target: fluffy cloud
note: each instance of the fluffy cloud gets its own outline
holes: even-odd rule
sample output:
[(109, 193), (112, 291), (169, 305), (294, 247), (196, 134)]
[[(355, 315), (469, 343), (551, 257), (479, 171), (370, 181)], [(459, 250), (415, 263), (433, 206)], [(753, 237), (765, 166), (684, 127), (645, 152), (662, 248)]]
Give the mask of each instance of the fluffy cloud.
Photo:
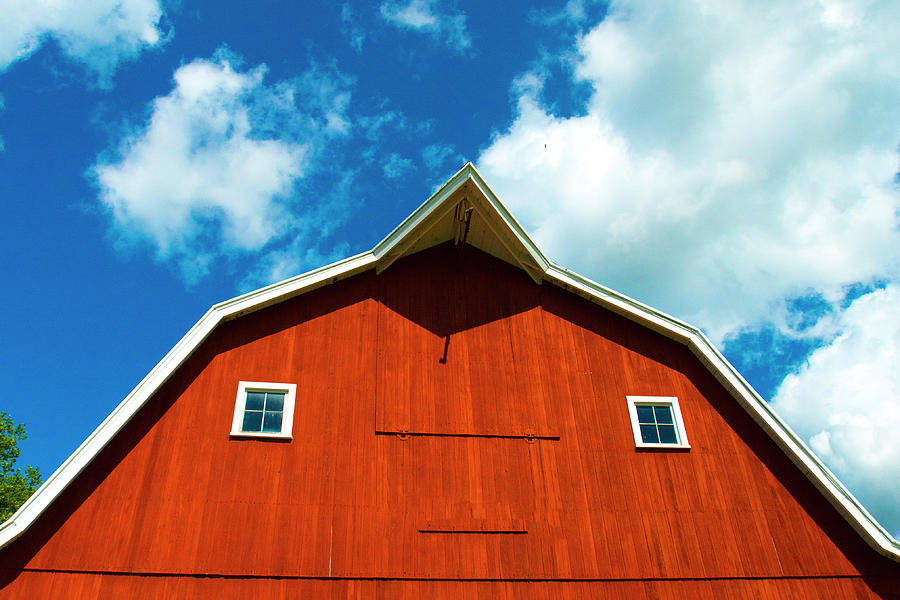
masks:
[(411, 159), (402, 156), (397, 153), (391, 153), (383, 165), (383, 173), (386, 178), (391, 179), (397, 179), (413, 168), (413, 164)]
[[(896, 406), (900, 386), (896, 367), (900, 353), (900, 195), (897, 184), (900, 107), (900, 3), (884, 1), (727, 2), (624, 0), (611, 4), (608, 18), (579, 36), (574, 51), (559, 60), (572, 66), (573, 80), (565, 86), (587, 86), (591, 96), (577, 115), (558, 114), (544, 98), (561, 93), (539, 68), (524, 74), (514, 84), (517, 112), (509, 128), (496, 134), (477, 160), (480, 169), (553, 260), (706, 329), (714, 340), (745, 339), (762, 330), (820, 348), (779, 388), (774, 406), (890, 529), (900, 531), (900, 496), (895, 482), (900, 478), (900, 438), (888, 426), (900, 420)], [(887, 282), (887, 288), (864, 295), (844, 310), (847, 294), (874, 281)]]
[(351, 5), (344, 3), (341, 9), (341, 33), (347, 40), (353, 49), (357, 52), (361, 52), (365, 38), (365, 31), (359, 22), (355, 13)]
[(896, 368), (900, 361), (900, 284), (893, 284), (857, 299), (840, 315), (838, 323), (840, 334), (832, 343), (815, 351), (799, 371), (786, 377), (772, 403), (777, 410), (882, 523), (894, 529), (894, 536), (900, 538), (900, 440), (896, 430), (900, 419), (900, 371)]
[(432, 144), (425, 147), (422, 151), (422, 156), (424, 164), (428, 171), (430, 176), (435, 177), (443, 176), (444, 164), (451, 158), (457, 162), (459, 168), (465, 162), (464, 157), (456, 151), (452, 145), (442, 144)]
[(471, 39), (466, 26), (466, 16), (462, 13), (441, 12), (435, 7), (436, 0), (411, 0), (405, 3), (394, 0), (387, 0), (381, 4), (380, 9), (381, 16), (388, 22), (402, 28), (429, 33), (436, 39), (441, 40), (461, 52), (468, 51), (471, 47)]
[(348, 242), (338, 242), (324, 249), (309, 242), (317, 237), (328, 237), (342, 222), (344, 217), (350, 210), (350, 200), (353, 196), (357, 173), (351, 169), (342, 168), (339, 173), (335, 172), (327, 174), (330, 184), (315, 205), (307, 207), (304, 219), (297, 224), (298, 228), (285, 244), (261, 255), (239, 285), (240, 292), (247, 292), (268, 284), (326, 265), (354, 254)]
[(120, 61), (134, 57), (143, 49), (160, 43), (162, 35), (158, 27), (163, 11), (158, 0), (92, 0), (88, 2), (77, 2), (73, 0), (49, 1), (21, 0), (7, 0), (3, 5), (3, 16), (0, 20), (0, 71), (4, 70), (16, 61), (25, 58), (42, 45), (47, 38), (55, 38), (64, 53), (96, 70), (102, 78), (108, 78)]
[(296, 206), (295, 183), (307, 174), (317, 152), (332, 138), (345, 135), (350, 126), (345, 112), (349, 101), (348, 81), (334, 71), (313, 67), (297, 80), (265, 85), (265, 65), (243, 71), (233, 66), (234, 58), (222, 53), (214, 60), (198, 59), (179, 68), (174, 75), (174, 89), (167, 95), (153, 100), (149, 121), (124, 140), (114, 161), (102, 160), (93, 168), (102, 201), (111, 211), (117, 234), (125, 238), (141, 237), (152, 242), (161, 258), (178, 262), (189, 281), (203, 275), (216, 256), (259, 251), (271, 242), (302, 231), (310, 219)]
[(900, 56), (900, 5), (891, 1), (861, 5), (810, 2), (760, 4), (738, 0), (711, 5), (697, 1), (662, 3), (635, 0), (613, 3), (608, 18), (578, 38), (573, 83), (588, 84), (593, 92), (581, 115), (556, 115), (540, 97), (553, 91), (539, 73), (528, 73), (516, 82), (517, 114), (509, 129), (497, 135), (477, 160), (480, 168), (553, 259), (646, 302), (705, 327), (718, 341), (739, 328), (773, 319), (785, 330), (791, 329), (785, 299), (808, 294), (811, 290), (836, 303), (849, 283), (896, 276), (900, 251), (897, 217), (900, 200), (896, 186)]

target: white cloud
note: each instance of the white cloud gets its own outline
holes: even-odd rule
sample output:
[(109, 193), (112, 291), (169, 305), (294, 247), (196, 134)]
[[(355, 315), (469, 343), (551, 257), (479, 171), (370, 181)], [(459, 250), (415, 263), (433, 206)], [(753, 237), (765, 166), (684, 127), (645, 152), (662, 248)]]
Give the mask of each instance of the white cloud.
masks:
[(283, 243), (258, 257), (238, 286), (242, 293), (329, 264), (352, 254), (351, 245), (345, 241), (338, 241), (328, 246), (311, 242), (329, 238), (342, 223), (344, 218), (351, 210), (358, 182), (358, 171), (338, 165), (336, 170), (321, 174), (330, 184), (317, 195), (317, 203), (307, 206), (302, 219), (297, 220), (291, 236)]
[(351, 47), (357, 52), (361, 52), (365, 38), (365, 31), (358, 20), (351, 5), (346, 3), (341, 7), (341, 33), (348, 41)]
[(136, 56), (141, 50), (159, 44), (163, 37), (158, 24), (164, 12), (158, 0), (92, 0), (84, 3), (71, 0), (4, 0), (0, 9), (0, 72), (17, 61), (27, 57), (51, 37), (55, 39), (65, 54), (75, 60), (86, 64), (97, 71), (103, 79), (108, 78), (120, 62)]
[(900, 538), (900, 438), (896, 431), (900, 418), (900, 369), (900, 284), (894, 284), (856, 299), (840, 316), (838, 323), (840, 335), (828, 345), (815, 351), (799, 371), (788, 376), (779, 389), (773, 402), (775, 408), (878, 519), (893, 530), (894, 536)]
[(517, 115), (509, 129), (496, 135), (477, 161), (480, 169), (553, 259), (648, 303), (705, 327), (717, 341), (742, 327), (770, 320), (790, 331), (784, 299), (814, 291), (835, 303), (848, 283), (897, 276), (900, 247), (897, 220), (900, 198), (893, 179), (898, 167), (900, 42), (900, 4), (885, 1), (861, 5), (808, 2), (759, 4), (747, 1), (662, 3), (638, 0), (612, 3), (609, 17), (577, 40), (574, 80), (594, 90), (582, 116), (557, 115), (543, 103), (540, 94), (553, 91), (541, 74), (528, 74), (517, 81)]
[(387, 0), (380, 5), (380, 14), (387, 22), (402, 28), (429, 33), (435, 38), (443, 41), (461, 52), (468, 51), (471, 47), (471, 39), (466, 24), (466, 15), (461, 12), (442, 12), (436, 8), (437, 0), (411, 0), (407, 2), (399, 2), (395, 0)]
[(302, 243), (302, 238), (297, 237), (285, 247), (265, 255), (257, 265), (241, 282), (240, 287), (242, 292), (249, 292), (274, 282), (280, 281), (315, 268), (321, 267), (345, 258), (352, 254), (350, 246), (347, 242), (341, 242), (325, 252), (316, 247), (311, 247)]
[(438, 27), (438, 18), (433, 14), (431, 3), (427, 0), (412, 0), (406, 5), (399, 4), (395, 2), (386, 2), (382, 4), (380, 9), (383, 17), (390, 22), (403, 26), (415, 29), (432, 29)]
[[(573, 66), (573, 85), (587, 85), (592, 93), (579, 115), (556, 114), (542, 98), (559, 92), (543, 69), (526, 73), (513, 83), (518, 112), (508, 129), (497, 134), (478, 159), (479, 168), (552, 259), (706, 329), (717, 342), (739, 332), (763, 330), (825, 344), (810, 355), (809, 363), (784, 381), (773, 404), (887, 527), (899, 533), (900, 437), (888, 427), (900, 421), (898, 410), (900, 339), (900, 192), (897, 184), (900, 107), (900, 4), (893, 2), (727, 2), (626, 0), (612, 3), (608, 18), (577, 38), (575, 53), (558, 59)], [(887, 281), (887, 289), (870, 293), (843, 310), (841, 303), (851, 285)]]
[(391, 153), (383, 165), (383, 172), (384, 176), (390, 179), (397, 179), (413, 168), (413, 164), (411, 159), (402, 156), (397, 153)]
[(533, 20), (542, 24), (551, 26), (555, 26), (561, 23), (578, 25), (584, 22), (588, 19), (588, 8), (602, 3), (598, 0), (568, 0), (563, 8), (554, 10), (540, 9), (533, 11), (532, 16)]
[(393, 110), (385, 110), (373, 116), (361, 116), (357, 119), (357, 123), (366, 139), (371, 142), (376, 142), (380, 141), (386, 131), (393, 130), (393, 133), (404, 130), (409, 126), (407, 118), (401, 111)]
[(461, 167), (465, 162), (463, 156), (457, 152), (452, 145), (444, 144), (432, 144), (425, 147), (422, 151), (422, 156), (424, 164), (429, 172), (429, 176), (442, 178), (447, 174), (443, 172), (444, 170), (444, 164), (451, 158), (459, 163), (456, 167)]
[(159, 258), (176, 261), (189, 281), (203, 275), (218, 256), (257, 252), (271, 242), (301, 232), (308, 219), (294, 204), (295, 183), (309, 172), (316, 153), (329, 139), (345, 135), (350, 126), (345, 113), (349, 99), (345, 78), (314, 66), (297, 80), (264, 85), (265, 65), (242, 71), (233, 66), (234, 58), (220, 52), (216, 60), (197, 59), (179, 68), (174, 74), (175, 88), (167, 95), (153, 100), (149, 121), (123, 141), (116, 161), (101, 160), (94, 168), (102, 203), (111, 210), (117, 234), (127, 239), (147, 238), (157, 249)]

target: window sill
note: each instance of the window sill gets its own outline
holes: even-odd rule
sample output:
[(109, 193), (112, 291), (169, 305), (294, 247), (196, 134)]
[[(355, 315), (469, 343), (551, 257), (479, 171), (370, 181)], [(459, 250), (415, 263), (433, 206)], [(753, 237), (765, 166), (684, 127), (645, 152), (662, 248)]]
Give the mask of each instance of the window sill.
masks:
[(690, 451), (691, 447), (690, 445), (674, 444), (637, 444), (635, 448), (638, 452), (670, 451), (681, 452), (686, 452)]
[(292, 435), (281, 433), (247, 432), (239, 431), (232, 431), (229, 435), (229, 439), (254, 439), (289, 442), (292, 440)]

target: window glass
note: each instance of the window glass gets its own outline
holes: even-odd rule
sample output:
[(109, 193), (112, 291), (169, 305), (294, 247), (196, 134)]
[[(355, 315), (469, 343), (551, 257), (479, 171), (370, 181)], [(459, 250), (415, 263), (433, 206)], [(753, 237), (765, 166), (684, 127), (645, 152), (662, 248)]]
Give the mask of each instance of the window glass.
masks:
[(265, 411), (282, 411), (283, 409), (285, 393), (280, 392), (266, 392), (266, 402)]
[(636, 405), (636, 409), (638, 417), (638, 422), (648, 424), (654, 424), (655, 422), (653, 407), (648, 405)]
[(242, 424), (242, 431), (253, 432), (261, 431), (263, 412), (259, 411), (245, 411)]
[(248, 391), (245, 406), (245, 411), (242, 426), (242, 431), (249, 432), (280, 432), (282, 427), (284, 400), (285, 393), (281, 392), (268, 392)]
[(282, 418), (283, 414), (280, 412), (266, 412), (263, 421), (262, 431), (267, 432), (281, 432)]
[(678, 441), (674, 425), (658, 425), (659, 442), (662, 443), (674, 444)]
[(662, 424), (673, 424), (671, 406), (654, 406), (653, 409), (655, 418), (657, 423)]
[(657, 405), (637, 404), (635, 407), (640, 427), (642, 442), (650, 444), (673, 444), (678, 442), (676, 430), (673, 422), (672, 409), (670, 405)]
[(643, 443), (658, 443), (660, 442), (656, 427), (653, 425), (641, 425), (640, 427), (642, 439)]

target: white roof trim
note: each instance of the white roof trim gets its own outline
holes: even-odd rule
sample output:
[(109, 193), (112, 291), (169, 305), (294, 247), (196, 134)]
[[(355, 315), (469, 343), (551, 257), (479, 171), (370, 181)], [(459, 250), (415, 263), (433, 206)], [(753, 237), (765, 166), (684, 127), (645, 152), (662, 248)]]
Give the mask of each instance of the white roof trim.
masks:
[[(521, 267), (539, 284), (550, 263), (535, 245), (521, 226), (504, 207), (471, 163), (463, 167), (371, 251), (380, 260), (376, 270), (380, 273), (403, 255), (427, 230), (433, 222), (453, 210), (456, 202), (451, 200), (461, 188), (468, 186), (467, 200), (482, 218), (487, 226)], [(491, 212), (497, 213), (503, 223), (499, 228)]]
[[(422, 232), (417, 230), (440, 210), (455, 192), (468, 182), (500, 217), (505, 231), (498, 231), (498, 223), (490, 223), (491, 228), (524, 269), (531, 274), (536, 271), (546, 280), (579, 294), (600, 305), (686, 345), (865, 540), (880, 553), (900, 563), (900, 543), (888, 533), (722, 355), (699, 329), (665, 314), (548, 261), (520, 225), (504, 207), (471, 163), (467, 164), (372, 250), (214, 305), (185, 335), (97, 428), (18, 510), (12, 517), (0, 526), (0, 547), (5, 546), (22, 534), (35, 521), (163, 384), (193, 353), (220, 323), (260, 309), (359, 273), (396, 259)], [(396, 256), (386, 259), (394, 249), (400, 250)]]

